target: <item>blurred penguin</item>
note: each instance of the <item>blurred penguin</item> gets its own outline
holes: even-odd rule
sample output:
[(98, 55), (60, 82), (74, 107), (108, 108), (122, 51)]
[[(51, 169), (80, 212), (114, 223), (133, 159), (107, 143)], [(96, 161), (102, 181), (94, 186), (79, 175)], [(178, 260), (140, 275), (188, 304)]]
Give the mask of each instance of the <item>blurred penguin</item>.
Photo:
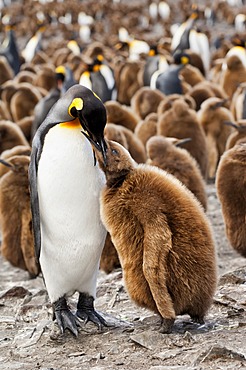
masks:
[(0, 48), (0, 55), (4, 56), (7, 60), (14, 73), (14, 75), (17, 75), (20, 70), (21, 63), (20, 56), (16, 40), (14, 31), (14, 27), (9, 24), (5, 26), (5, 30), (6, 36)]
[(184, 99), (177, 99), (172, 102), (171, 108), (162, 114), (158, 117), (157, 128), (157, 134), (170, 137), (174, 137), (180, 139), (189, 138), (193, 139), (191, 141), (184, 144), (183, 147), (189, 151), (191, 155), (195, 158), (199, 165), (202, 174), (205, 179), (207, 178), (208, 154), (208, 150), (206, 141), (206, 137), (203, 129), (198, 120), (196, 112), (192, 109), (190, 109), (188, 104), (186, 103)]
[(160, 73), (157, 77), (155, 83), (153, 83), (153, 78), (151, 82), (151, 87), (160, 90), (163, 94), (167, 95), (176, 94), (180, 94), (180, 95), (186, 92), (183, 85), (182, 84), (182, 77), (180, 76), (180, 72), (184, 67), (187, 62), (188, 64), (188, 58), (184, 57), (182, 57), (180, 63), (178, 64), (172, 64), (167, 67), (164, 72)]
[(150, 49), (143, 70), (143, 85), (146, 86), (153, 86), (154, 82), (159, 74), (165, 71), (169, 65), (167, 59), (164, 55), (160, 55), (158, 52), (157, 45), (152, 45), (154, 46), (150, 46)]
[(171, 45), (171, 49), (174, 54), (178, 50), (183, 50), (190, 49), (200, 55), (202, 59), (206, 73), (210, 70), (210, 52), (209, 41), (207, 35), (199, 30), (194, 28), (195, 21), (198, 19), (198, 9), (195, 7), (192, 13), (188, 19), (182, 24), (178, 28), (173, 35)]
[(34, 120), (33, 120), (31, 136), (33, 138), (38, 128), (44, 120), (52, 106), (56, 103), (61, 96), (63, 94), (72, 86), (75, 84), (71, 70), (67, 67), (60, 65), (55, 70), (55, 74), (56, 86), (44, 97), (39, 101), (35, 107), (34, 112)]
[(211, 180), (215, 178), (216, 170), (221, 156), (225, 150), (226, 142), (229, 136), (232, 131), (232, 128), (224, 124), (225, 121), (233, 121), (233, 116), (229, 109), (225, 108), (224, 105), (226, 101), (215, 97), (213, 97), (206, 100), (202, 103), (201, 108), (198, 112), (197, 115), (199, 122), (205, 133), (208, 150), (208, 176)]
[(31, 62), (34, 57), (38, 51), (42, 50), (42, 40), (43, 34), (46, 28), (44, 25), (39, 25), (37, 30), (35, 34), (29, 39), (26, 45), (21, 54), (25, 61), (26, 62)]
[(207, 199), (204, 179), (198, 166), (197, 162), (186, 149), (182, 148), (182, 144), (190, 140), (189, 138), (181, 139), (159, 136), (153, 136), (148, 140), (146, 144), (147, 156), (148, 158), (146, 163), (152, 165), (156, 166), (170, 173), (177, 178), (197, 197), (206, 212), (207, 206)]
[(225, 151), (220, 160), (216, 175), (216, 187), (221, 206), (227, 237), (232, 247), (243, 256), (246, 257), (246, 233), (245, 216), (246, 212), (245, 193), (245, 183), (246, 161), (246, 141), (245, 143), (241, 143), (234, 146), (230, 150)]
[(111, 100), (116, 100), (115, 80), (113, 71), (104, 61), (104, 57), (101, 55), (97, 55), (91, 64), (87, 64), (87, 68), (81, 75), (79, 80), (79, 84), (84, 86), (95, 92), (100, 98), (104, 102)]
[(229, 136), (226, 142), (226, 145), (225, 150), (229, 150), (230, 149), (234, 146), (240, 141), (241, 142), (245, 141), (246, 143), (246, 119), (243, 119), (236, 122), (231, 122), (229, 121), (223, 122), (227, 125), (229, 125), (233, 127), (234, 129)]

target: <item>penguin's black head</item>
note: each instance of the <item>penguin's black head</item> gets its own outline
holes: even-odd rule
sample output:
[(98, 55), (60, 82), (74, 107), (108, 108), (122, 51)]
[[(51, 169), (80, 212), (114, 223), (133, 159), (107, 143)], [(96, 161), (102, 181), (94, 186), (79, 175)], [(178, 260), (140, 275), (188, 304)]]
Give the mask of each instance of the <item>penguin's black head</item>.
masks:
[(190, 61), (190, 56), (184, 51), (179, 49), (175, 51), (173, 55), (174, 64), (180, 65), (184, 65), (189, 63)]
[(150, 49), (148, 55), (150, 56), (154, 56), (158, 54), (158, 46), (156, 45), (150, 45)]
[(100, 151), (101, 151), (105, 162), (106, 162), (106, 152), (107, 148), (106, 143), (104, 137), (104, 130), (106, 123), (106, 109), (104, 105), (98, 96), (94, 92), (87, 88), (81, 85), (76, 85), (71, 88), (72, 89), (74, 88), (75, 93), (71, 103), (68, 108), (69, 115), (75, 118), (78, 118), (83, 130), (81, 131), (91, 143)]
[(36, 134), (42, 141), (49, 128), (50, 128), (57, 124), (75, 123), (77, 119), (82, 127), (82, 132), (86, 137), (98, 150), (102, 152), (103, 157), (106, 162), (106, 153), (107, 147), (104, 138), (104, 130), (106, 123), (107, 116), (106, 113), (106, 108), (98, 96), (91, 90), (79, 84), (75, 84), (67, 90), (50, 110), (44, 121), (40, 126)]
[(58, 66), (55, 70), (55, 76), (57, 81), (59, 81), (64, 82), (66, 75), (66, 68), (63, 66), (62, 65)]

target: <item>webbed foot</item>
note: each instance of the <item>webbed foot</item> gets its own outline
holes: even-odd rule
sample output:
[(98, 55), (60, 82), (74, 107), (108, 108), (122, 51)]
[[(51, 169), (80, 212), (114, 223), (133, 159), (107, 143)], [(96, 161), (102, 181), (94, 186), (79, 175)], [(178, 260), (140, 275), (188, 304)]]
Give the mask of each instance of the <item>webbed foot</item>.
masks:
[(58, 301), (54, 302), (53, 306), (54, 308), (54, 314), (58, 325), (62, 334), (64, 333), (65, 329), (68, 329), (71, 333), (77, 337), (78, 335), (78, 327), (81, 326), (78, 319), (70, 310), (64, 297), (63, 297), (58, 300)]
[(88, 321), (90, 321), (97, 325), (100, 330), (102, 330), (102, 326), (110, 326), (106, 321), (99, 313), (95, 311), (94, 306), (94, 298), (84, 293), (80, 293), (79, 298), (79, 300), (77, 306), (77, 310), (76, 315), (81, 319), (85, 321), (85, 325)]
[(173, 325), (175, 320), (173, 319), (162, 318), (161, 327), (159, 331), (160, 331), (160, 333), (168, 334), (172, 332)]

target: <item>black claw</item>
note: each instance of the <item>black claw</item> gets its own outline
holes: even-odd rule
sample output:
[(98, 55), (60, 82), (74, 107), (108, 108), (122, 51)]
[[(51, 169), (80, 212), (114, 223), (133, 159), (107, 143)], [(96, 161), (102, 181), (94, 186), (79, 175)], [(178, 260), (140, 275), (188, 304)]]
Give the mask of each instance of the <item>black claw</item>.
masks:
[(100, 330), (102, 330), (102, 326), (109, 326), (105, 319), (97, 312), (95, 311), (94, 306), (94, 298), (84, 293), (80, 293), (79, 298), (79, 300), (77, 306), (77, 310), (76, 315), (81, 319), (85, 321), (85, 325), (88, 321), (90, 321), (97, 325)]
[(78, 318), (70, 311), (65, 298), (63, 297), (57, 301), (53, 304), (54, 308), (54, 314), (58, 325), (62, 334), (64, 333), (65, 329), (68, 329), (71, 333), (77, 337), (78, 335), (78, 328), (80, 325)]

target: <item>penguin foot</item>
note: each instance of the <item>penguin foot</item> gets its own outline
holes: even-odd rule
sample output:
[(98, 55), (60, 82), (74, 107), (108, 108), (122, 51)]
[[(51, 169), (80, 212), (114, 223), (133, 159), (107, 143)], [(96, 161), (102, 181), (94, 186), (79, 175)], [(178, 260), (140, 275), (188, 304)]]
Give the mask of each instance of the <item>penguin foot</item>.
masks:
[(56, 320), (62, 334), (64, 333), (65, 329), (68, 329), (71, 333), (77, 337), (78, 335), (78, 327), (80, 327), (81, 326), (79, 321), (77, 317), (70, 311), (65, 298), (63, 297), (56, 301), (53, 305), (54, 309), (54, 313)]
[(77, 306), (77, 310), (76, 315), (81, 319), (85, 321), (85, 325), (88, 321), (90, 321), (97, 325), (100, 330), (102, 330), (102, 326), (109, 326), (106, 321), (99, 313), (95, 311), (94, 306), (94, 298), (84, 293), (80, 293), (79, 298), (79, 300)]
[(166, 334), (170, 334), (172, 331), (173, 325), (175, 320), (173, 319), (168, 319), (162, 318), (161, 327), (159, 331), (160, 331), (160, 333)]
[(204, 317), (202, 316), (192, 316), (191, 318), (194, 323), (197, 323), (202, 325), (205, 324)]

